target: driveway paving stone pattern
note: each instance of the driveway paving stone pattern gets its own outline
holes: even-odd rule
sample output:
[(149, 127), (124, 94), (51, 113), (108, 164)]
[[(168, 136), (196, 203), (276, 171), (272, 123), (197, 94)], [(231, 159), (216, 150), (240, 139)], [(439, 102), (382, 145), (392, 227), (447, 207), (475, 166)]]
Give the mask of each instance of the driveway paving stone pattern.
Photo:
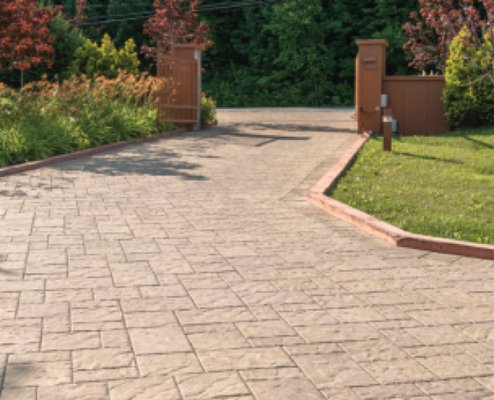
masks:
[(494, 399), (494, 262), (393, 248), (310, 206), (303, 196), (357, 138), (349, 110), (263, 109), (219, 111), (220, 126), (205, 132), (188, 133), (166, 140), (131, 147), (0, 179), (0, 383), (2, 400), (193, 400), (222, 398), (231, 400)]

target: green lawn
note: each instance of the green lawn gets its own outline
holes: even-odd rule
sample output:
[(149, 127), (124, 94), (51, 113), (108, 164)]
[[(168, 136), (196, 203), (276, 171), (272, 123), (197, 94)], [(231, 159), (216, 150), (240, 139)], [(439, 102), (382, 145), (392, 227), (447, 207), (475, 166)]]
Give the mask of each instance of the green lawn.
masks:
[(372, 138), (361, 151), (352, 167), (329, 194), (334, 198), (411, 232), (474, 242), (494, 244), (494, 128), (480, 130), (460, 131), (448, 135), (432, 137), (404, 137), (393, 140), (393, 153), (382, 152), (382, 138)]

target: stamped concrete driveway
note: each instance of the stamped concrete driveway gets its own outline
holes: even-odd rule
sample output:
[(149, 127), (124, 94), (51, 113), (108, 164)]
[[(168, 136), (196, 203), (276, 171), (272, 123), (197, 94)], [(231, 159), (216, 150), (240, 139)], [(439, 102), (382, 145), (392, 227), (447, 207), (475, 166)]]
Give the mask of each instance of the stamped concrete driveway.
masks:
[(356, 138), (349, 111), (297, 110), (220, 111), (220, 128), (124, 149), (0, 180), (0, 380), (3, 399), (80, 400), (191, 400), (220, 398), (233, 400), (400, 399), (494, 399), (494, 264), (490, 262), (392, 248), (311, 207), (304, 200), (305, 193)]

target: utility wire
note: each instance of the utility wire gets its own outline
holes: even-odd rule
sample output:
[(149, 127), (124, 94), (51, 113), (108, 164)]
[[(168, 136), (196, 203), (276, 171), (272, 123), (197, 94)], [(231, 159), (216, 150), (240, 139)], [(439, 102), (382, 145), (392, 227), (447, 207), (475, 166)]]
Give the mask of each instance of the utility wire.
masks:
[[(226, 1), (210, 4), (205, 4), (201, 3), (198, 7), (198, 9), (205, 8), (214, 8), (227, 6), (247, 2), (245, 1), (238, 1), (226, 0)], [(152, 6), (152, 1), (146, 3), (140, 2), (142, 3), (122, 2), (118, 5), (125, 6)], [(93, 4), (86, 3), (83, 7), (87, 9), (96, 8), (104, 8), (110, 6), (107, 4)], [(263, 0), (266, 2), (274, 2), (271, 0)]]
[(155, 14), (154, 13), (153, 11), (146, 11), (144, 12), (137, 12), (121, 14), (111, 14), (107, 15), (90, 17), (86, 19), (85, 18), (85, 22), (95, 22), (104, 21), (110, 19), (120, 19), (130, 17), (145, 17), (151, 15)]
[[(242, 1), (224, 1), (220, 3), (212, 4), (202, 4), (197, 7), (197, 11), (206, 11), (224, 9), (234, 8), (252, 5), (262, 4), (274, 2), (271, 0), (244, 0)], [(121, 14), (111, 14), (105, 17), (120, 17), (123, 15), (133, 15), (137, 12), (131, 12), (133, 13)], [(132, 5), (129, 3), (121, 3), (121, 5)], [(146, 6), (151, 4), (139, 3)], [(95, 6), (105, 6), (103, 5), (92, 5)], [(98, 16), (94, 18), (99, 18)]]
[[(122, 6), (152, 6), (152, 2), (146, 3), (132, 3), (122, 2), (118, 4)], [(106, 4), (92, 4), (86, 3), (84, 6), (85, 9), (102, 8), (106, 8), (110, 5)]]
[[(222, 8), (230, 8), (257, 3), (265, 3), (273, 1), (271, 0), (252, 0), (234, 1), (228, 0), (230, 1), (225, 1), (217, 3), (211, 4), (200, 4), (197, 8), (197, 10), (207, 10), (214, 9), (214, 10)], [(120, 5), (125, 6), (152, 6), (152, 3), (127, 3), (123, 2), (125, 3), (120, 3)], [(86, 4), (85, 8), (99, 8), (108, 7), (108, 5), (100, 4)]]
[[(88, 26), (113, 23), (118, 22), (134, 21), (135, 20), (147, 19), (155, 15), (155, 11), (150, 11), (137, 13), (139, 12), (120, 14), (112, 14), (99, 17), (100, 16), (91, 17), (85, 20), (80, 26)], [(263, 5), (268, 5), (277, 2), (277, 0), (245, 0), (241, 1), (231, 1), (207, 5), (202, 5), (197, 8), (197, 12), (205, 12), (226, 10), (243, 8), (248, 6)]]

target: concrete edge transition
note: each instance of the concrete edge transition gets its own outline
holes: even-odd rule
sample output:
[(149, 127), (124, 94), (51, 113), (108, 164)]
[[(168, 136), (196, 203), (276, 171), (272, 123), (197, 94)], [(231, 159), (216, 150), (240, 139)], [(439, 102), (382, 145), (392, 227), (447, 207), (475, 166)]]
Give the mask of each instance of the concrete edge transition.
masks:
[(338, 180), (351, 165), (360, 150), (372, 135), (364, 133), (355, 143), (330, 169), (316, 184), (310, 191), (307, 197), (308, 201), (315, 206), (336, 217), (352, 224), (364, 231), (389, 243), (398, 247), (409, 248), (440, 253), (494, 260), (494, 246), (473, 243), (410, 233), (336, 200), (326, 195), (325, 192), (336, 184)]

